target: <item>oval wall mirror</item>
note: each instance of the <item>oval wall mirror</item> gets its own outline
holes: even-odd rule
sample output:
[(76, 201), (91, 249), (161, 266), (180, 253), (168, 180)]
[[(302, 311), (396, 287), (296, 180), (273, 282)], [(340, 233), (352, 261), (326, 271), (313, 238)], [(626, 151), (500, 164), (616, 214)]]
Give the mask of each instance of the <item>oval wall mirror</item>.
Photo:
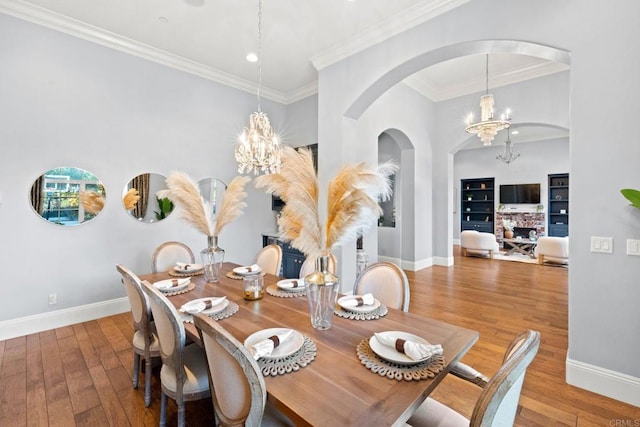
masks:
[(37, 214), (47, 222), (67, 226), (79, 225), (93, 219), (102, 211), (106, 198), (106, 194), (103, 184), (94, 174), (83, 169), (74, 167), (57, 167), (46, 172), (35, 180), (30, 191), (30, 198), (31, 206)]
[(200, 193), (211, 212), (213, 221), (217, 218), (218, 209), (224, 195), (227, 185), (219, 179), (215, 178), (204, 178), (198, 181), (198, 185)]
[(123, 189), (122, 201), (125, 211), (133, 218), (140, 222), (147, 223), (154, 223), (163, 220), (173, 212), (174, 206), (172, 202), (167, 198), (157, 198), (156, 193), (167, 188), (165, 180), (165, 176), (154, 173), (143, 173), (131, 179)]

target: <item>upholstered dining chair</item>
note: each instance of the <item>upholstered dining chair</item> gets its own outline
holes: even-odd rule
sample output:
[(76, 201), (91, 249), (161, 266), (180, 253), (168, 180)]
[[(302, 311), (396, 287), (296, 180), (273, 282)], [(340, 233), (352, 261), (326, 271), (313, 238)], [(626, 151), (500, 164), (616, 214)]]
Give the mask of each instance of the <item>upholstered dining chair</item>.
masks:
[(183, 323), (176, 309), (166, 296), (156, 289), (148, 281), (142, 281), (143, 289), (148, 296), (158, 335), (160, 346), (160, 354), (163, 364), (160, 374), (162, 393), (161, 392), (160, 426), (166, 426), (166, 419), (167, 397), (175, 399), (178, 409), (178, 426), (183, 427), (185, 423), (185, 402), (206, 398), (210, 396), (206, 361), (201, 347), (194, 343), (185, 346), (186, 335)]
[(537, 353), (540, 343), (540, 334), (536, 331), (529, 330), (520, 334), (512, 341), (505, 354), (502, 366), (494, 376), (486, 382), (473, 382), (483, 388), (483, 389), (476, 403), (470, 421), (456, 411), (429, 397), (414, 413), (406, 423), (414, 427), (449, 426), (453, 427), (462, 426), (478, 427), (483, 426), (512, 426), (514, 421), (525, 374), (528, 367)]
[[(299, 277), (301, 279), (315, 271), (315, 259), (311, 258), (306, 258), (302, 265), (300, 270)], [(334, 254), (330, 252), (329, 257), (329, 271), (335, 274), (337, 269), (337, 260)]]
[(151, 312), (147, 297), (143, 291), (140, 280), (136, 275), (123, 265), (117, 264), (116, 268), (122, 277), (122, 282), (125, 287), (131, 309), (135, 332), (132, 341), (134, 356), (133, 372), (132, 376), (133, 388), (137, 389), (139, 380), (140, 363), (141, 357), (145, 363), (145, 405), (150, 407), (151, 399), (151, 389), (152, 361), (160, 361), (160, 354), (159, 341), (155, 330), (155, 326), (151, 319)]
[(208, 364), (209, 380), (214, 409), (219, 426), (244, 426), (248, 427), (271, 426), (290, 426), (294, 425), (287, 417), (266, 401), (266, 385), (261, 371), (257, 363), (246, 348), (217, 322), (205, 315), (195, 314), (194, 322), (201, 338)]
[(154, 273), (167, 271), (173, 267), (176, 262), (195, 263), (195, 257), (193, 252), (186, 244), (175, 241), (168, 241), (158, 246), (154, 251), (152, 255), (152, 272)]
[(353, 295), (361, 295), (367, 293), (372, 293), (377, 300), (389, 307), (399, 309), (407, 312), (409, 308), (410, 296), (410, 292), (409, 283), (406, 275), (402, 269), (396, 265), (388, 262), (379, 262), (370, 265), (360, 273), (356, 280), (353, 290)]
[(255, 258), (254, 263), (261, 267), (262, 270), (269, 274), (278, 276), (280, 273), (282, 262), (282, 248), (276, 244), (269, 244), (271, 245), (264, 246), (257, 254)]

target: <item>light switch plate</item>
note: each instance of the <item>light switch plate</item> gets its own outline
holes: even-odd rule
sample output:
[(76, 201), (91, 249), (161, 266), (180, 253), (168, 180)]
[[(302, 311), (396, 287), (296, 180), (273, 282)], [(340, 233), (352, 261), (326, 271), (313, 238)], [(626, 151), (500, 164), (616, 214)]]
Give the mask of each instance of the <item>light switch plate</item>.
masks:
[(627, 255), (629, 255), (640, 256), (640, 240), (632, 239), (628, 239), (626, 240), (627, 246)]
[(605, 237), (591, 236), (591, 252), (600, 253), (613, 253), (613, 237)]

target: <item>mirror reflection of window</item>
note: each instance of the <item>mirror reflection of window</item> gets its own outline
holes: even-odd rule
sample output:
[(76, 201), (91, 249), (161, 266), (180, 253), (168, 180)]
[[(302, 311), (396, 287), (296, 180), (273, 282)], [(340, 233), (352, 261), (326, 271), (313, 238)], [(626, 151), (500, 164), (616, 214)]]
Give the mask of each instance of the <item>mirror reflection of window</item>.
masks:
[(103, 185), (95, 175), (83, 169), (72, 167), (60, 167), (47, 171), (35, 180), (30, 191), (30, 199), (32, 207), (39, 216), (48, 222), (68, 226), (77, 225), (88, 221), (95, 217), (102, 211), (106, 198), (106, 192)]
[(396, 216), (395, 197), (396, 175), (395, 173), (389, 176), (392, 191), (392, 195), (390, 199), (385, 201), (380, 201), (380, 206), (382, 210), (382, 214), (378, 221), (378, 225), (384, 227), (396, 227)]
[(174, 206), (170, 200), (156, 198), (156, 193), (167, 188), (164, 175), (153, 173), (144, 173), (135, 177), (129, 181), (123, 190), (122, 201), (125, 211), (133, 218), (140, 222), (148, 223), (152, 223), (160, 221), (166, 218), (173, 212)]
[(222, 181), (216, 178), (204, 178), (198, 181), (198, 185), (200, 193), (211, 212), (213, 221), (217, 218), (218, 209), (224, 195), (227, 185)]

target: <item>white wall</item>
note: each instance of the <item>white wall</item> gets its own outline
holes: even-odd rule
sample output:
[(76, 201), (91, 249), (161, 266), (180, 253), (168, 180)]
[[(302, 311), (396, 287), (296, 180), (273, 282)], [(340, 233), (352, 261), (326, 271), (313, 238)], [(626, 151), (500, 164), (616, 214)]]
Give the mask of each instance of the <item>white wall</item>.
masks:
[[(506, 184), (537, 183), (541, 184), (541, 202), (544, 206), (544, 214), (548, 214), (548, 174), (569, 172), (569, 138), (513, 144), (514, 150), (520, 153), (520, 157), (510, 164), (506, 164), (497, 160), (495, 156), (503, 151), (504, 143), (504, 136), (498, 136), (491, 146), (457, 152), (454, 157), (454, 186), (457, 191), (456, 212), (452, 214), (453, 232), (454, 239), (459, 239), (460, 225), (460, 198), (461, 192), (460, 185), (461, 179), (494, 177), (495, 199), (494, 211), (499, 206), (499, 185)], [(548, 218), (544, 229), (548, 227)]]
[[(233, 152), (235, 138), (257, 106), (255, 96), (17, 19), (0, 14), (0, 139), (2, 146), (0, 157), (0, 237), (0, 257), (6, 294), (0, 300), (0, 324), (4, 321), (123, 298), (125, 293), (115, 268), (115, 263), (123, 263), (139, 274), (150, 272), (151, 254), (156, 245), (168, 240), (183, 240), (197, 253), (206, 246), (206, 238), (175, 214), (156, 224), (142, 224), (132, 219), (124, 210), (120, 199), (123, 187), (133, 177), (146, 171), (167, 175), (173, 171), (184, 171), (195, 179), (214, 176), (228, 182), (237, 172)], [(56, 166), (77, 166), (95, 173), (104, 183), (107, 193), (106, 207), (97, 218), (83, 225), (67, 228), (47, 223), (35, 215), (27, 198), (33, 181), (42, 173)], [(261, 232), (276, 229), (269, 195), (256, 191), (250, 183), (247, 213), (222, 231), (220, 242), (229, 261), (248, 264), (261, 246)], [(317, 130), (317, 97), (312, 97), (287, 107), (263, 100), (262, 107), (277, 130), (286, 123), (285, 142), (299, 145), (314, 141)], [(58, 305), (48, 306), (49, 293), (57, 293)]]
[[(535, 104), (546, 94), (542, 93), (514, 112), (519, 118), (531, 115), (528, 121), (556, 124), (571, 129), (570, 170), (571, 174), (571, 262), (569, 280), (569, 341), (567, 377), (570, 382), (640, 406), (640, 342), (635, 338), (640, 327), (640, 313), (636, 306), (640, 297), (638, 257), (625, 256), (625, 239), (640, 237), (640, 212), (629, 207), (618, 191), (623, 187), (638, 187), (640, 176), (637, 160), (640, 156), (640, 144), (634, 143), (636, 117), (640, 116), (637, 95), (640, 91), (640, 56), (627, 47), (637, 45), (640, 34), (637, 18), (640, 14), (640, 1), (618, 0), (611, 5), (593, 1), (568, 0), (512, 1), (486, 0), (471, 2), (320, 71), (319, 124), (320, 145), (331, 139), (338, 146), (352, 139), (356, 124), (385, 90), (425, 65), (447, 59), (447, 55), (496, 52), (521, 52), (522, 42), (535, 44), (542, 53), (571, 63), (570, 86), (566, 101), (545, 110)], [(451, 260), (452, 224), (453, 150), (461, 139), (461, 122), (467, 109), (441, 111), (439, 104), (432, 149), (433, 221), (433, 243), (435, 258)], [(589, 252), (590, 236), (609, 236), (614, 238), (614, 254), (598, 254)], [(571, 111), (565, 123), (555, 123), (552, 118), (565, 111), (568, 105)], [(323, 89), (329, 89), (329, 97), (323, 97)], [(548, 47), (559, 49), (553, 54)]]

